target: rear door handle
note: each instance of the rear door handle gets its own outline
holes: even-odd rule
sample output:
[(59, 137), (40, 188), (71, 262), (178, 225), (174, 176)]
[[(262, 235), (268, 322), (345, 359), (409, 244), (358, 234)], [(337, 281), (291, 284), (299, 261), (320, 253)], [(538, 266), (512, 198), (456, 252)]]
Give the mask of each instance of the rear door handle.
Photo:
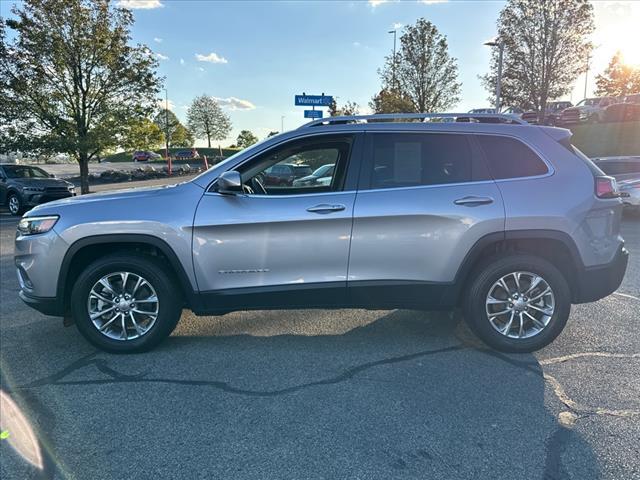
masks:
[(494, 199), (490, 197), (470, 196), (465, 197), (461, 198), (454, 201), (454, 204), (458, 205), (471, 206), (475, 206), (489, 204), (493, 203)]
[(342, 211), (346, 209), (345, 205), (339, 204), (320, 204), (315, 206), (307, 208), (307, 211), (313, 213), (325, 214), (333, 212)]

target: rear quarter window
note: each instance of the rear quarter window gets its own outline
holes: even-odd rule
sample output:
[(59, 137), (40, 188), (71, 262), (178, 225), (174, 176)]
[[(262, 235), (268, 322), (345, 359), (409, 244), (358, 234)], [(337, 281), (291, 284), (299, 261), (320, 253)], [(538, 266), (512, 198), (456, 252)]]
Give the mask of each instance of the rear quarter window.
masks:
[(508, 137), (491, 135), (478, 135), (476, 138), (483, 152), (490, 172), (494, 179), (502, 179), (517, 178), (543, 175), (549, 172), (547, 166), (544, 162), (534, 151), (522, 142), (516, 139)]

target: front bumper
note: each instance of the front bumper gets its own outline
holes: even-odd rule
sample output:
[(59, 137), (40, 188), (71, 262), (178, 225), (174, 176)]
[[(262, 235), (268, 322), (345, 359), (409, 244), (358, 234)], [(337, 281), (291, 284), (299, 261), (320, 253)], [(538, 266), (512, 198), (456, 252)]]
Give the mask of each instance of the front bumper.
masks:
[(586, 303), (596, 301), (609, 295), (615, 291), (620, 285), (624, 277), (627, 267), (629, 252), (622, 246), (618, 251), (612, 262), (601, 266), (584, 268), (577, 277), (578, 286), (575, 299), (573, 303)]
[(24, 290), (19, 290), (19, 298), (24, 301), (30, 307), (46, 315), (60, 317), (64, 316), (64, 308), (61, 301), (54, 297), (38, 297), (27, 294)]
[(30, 207), (39, 205), (45, 203), (70, 197), (75, 196), (75, 192), (59, 193), (49, 193), (46, 192), (42, 193), (24, 193), (22, 194), (24, 205)]

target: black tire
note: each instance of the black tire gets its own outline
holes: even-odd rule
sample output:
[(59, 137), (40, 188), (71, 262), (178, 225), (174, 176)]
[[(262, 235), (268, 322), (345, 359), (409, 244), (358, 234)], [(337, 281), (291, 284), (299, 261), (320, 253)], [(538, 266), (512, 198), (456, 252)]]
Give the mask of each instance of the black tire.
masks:
[[(464, 300), (463, 305), (464, 318), (471, 329), (489, 346), (503, 352), (522, 353), (535, 351), (544, 347), (554, 340), (561, 332), (565, 326), (570, 313), (571, 303), (571, 295), (569, 287), (565, 278), (559, 270), (549, 262), (533, 255), (513, 253), (496, 256), (486, 262), (472, 274), (471, 280), (467, 285), (468, 294)], [(510, 338), (497, 331), (491, 324), (487, 315), (485, 302), (490, 289), (494, 283), (504, 276), (515, 271), (531, 272), (542, 277), (553, 291), (555, 300), (555, 310), (548, 323), (544, 329), (532, 337), (519, 339)]]
[[(19, 216), (23, 214), (25, 210), (21, 197), (18, 193), (12, 192), (7, 197), (7, 206), (11, 214), (15, 216)], [(16, 202), (13, 205), (17, 204), (17, 208), (13, 207), (12, 202)]]
[[(155, 347), (172, 333), (180, 318), (183, 304), (182, 294), (174, 277), (158, 259), (150, 256), (125, 253), (116, 253), (101, 258), (90, 264), (79, 276), (73, 287), (71, 295), (71, 312), (76, 325), (81, 334), (91, 343), (102, 350), (113, 353), (133, 353), (147, 351)], [(90, 319), (87, 301), (90, 292), (95, 283), (105, 275), (121, 271), (130, 272), (143, 277), (153, 286), (159, 301), (157, 318), (150, 330), (140, 337), (130, 340), (118, 340), (110, 338), (100, 332)]]

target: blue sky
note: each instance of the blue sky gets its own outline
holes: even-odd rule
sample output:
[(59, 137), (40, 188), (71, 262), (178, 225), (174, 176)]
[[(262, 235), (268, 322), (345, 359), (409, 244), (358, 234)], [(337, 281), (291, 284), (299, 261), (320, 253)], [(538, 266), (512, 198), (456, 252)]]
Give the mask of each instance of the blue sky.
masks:
[[(295, 128), (305, 122), (303, 108), (293, 106), (294, 95), (302, 93), (335, 95), (340, 105), (348, 100), (356, 101), (366, 113), (370, 97), (381, 88), (377, 71), (392, 48), (394, 38), (388, 31), (414, 22), (421, 16), (432, 22), (448, 39), (451, 55), (457, 58), (462, 91), (458, 111), (488, 106), (487, 94), (477, 77), (486, 72), (491, 50), (482, 43), (495, 34), (495, 24), (504, 1), (413, 0), (397, 1), (370, 0), (352, 1), (261, 1), (119, 0), (120, 4), (133, 10), (136, 21), (132, 32), (134, 41), (147, 44), (157, 55), (160, 61), (159, 72), (165, 77), (171, 108), (184, 122), (187, 108), (194, 96), (205, 93), (218, 98), (231, 117), (234, 128), (226, 144), (234, 142), (240, 129), (250, 129), (261, 139), (272, 130), (280, 130), (283, 115), (285, 129)], [(625, 22), (640, 20), (639, 2), (596, 2), (597, 36), (601, 40), (594, 59), (594, 70), (603, 69), (612, 53), (611, 36), (625, 30), (618, 27)], [(585, 80), (581, 77), (571, 98), (574, 102), (582, 97)], [(629, 33), (636, 32), (637, 27), (628, 26)], [(2, 1), (3, 16), (8, 3)]]

